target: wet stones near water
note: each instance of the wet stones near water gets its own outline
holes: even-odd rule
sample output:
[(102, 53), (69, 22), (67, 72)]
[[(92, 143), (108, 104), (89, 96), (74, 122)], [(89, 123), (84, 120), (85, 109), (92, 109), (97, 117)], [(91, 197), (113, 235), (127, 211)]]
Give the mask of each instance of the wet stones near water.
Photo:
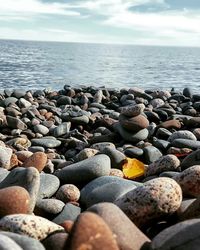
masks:
[(144, 184), (144, 186), (138, 187), (128, 192), (115, 201), (115, 204), (120, 207), (128, 217), (139, 227), (143, 227), (145, 226), (153, 221), (158, 220), (165, 216), (172, 214), (180, 207), (182, 199), (182, 192), (180, 186), (173, 180), (169, 178), (165, 177), (160, 177), (149, 181)]

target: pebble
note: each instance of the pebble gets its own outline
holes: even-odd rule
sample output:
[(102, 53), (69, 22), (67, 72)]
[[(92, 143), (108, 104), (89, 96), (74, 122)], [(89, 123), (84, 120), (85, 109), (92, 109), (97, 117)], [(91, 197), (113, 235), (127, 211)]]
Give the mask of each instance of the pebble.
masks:
[(64, 135), (68, 133), (69, 133), (71, 125), (71, 123), (69, 122), (64, 122), (58, 126), (54, 128), (53, 133), (53, 134), (56, 138)]
[(168, 141), (171, 142), (172, 142), (176, 139), (187, 139), (196, 141), (197, 139), (193, 133), (187, 130), (179, 130), (181, 131), (177, 131), (173, 133), (173, 134), (169, 136)]
[(145, 159), (147, 164), (153, 163), (154, 162), (158, 160), (162, 155), (162, 152), (161, 154), (160, 150), (153, 146), (148, 146), (143, 149)]
[(84, 212), (78, 217), (74, 224), (70, 235), (68, 239), (69, 249), (69, 250), (88, 249), (100, 250), (104, 249), (115, 250), (119, 250), (119, 248), (110, 228), (108, 226), (101, 217), (93, 213), (89, 212)]
[(145, 105), (143, 104), (138, 104), (134, 105), (129, 105), (121, 108), (121, 114), (129, 117), (133, 117), (138, 115), (142, 113), (144, 111), (145, 107)]
[(55, 194), (58, 189), (60, 185), (60, 182), (58, 178), (54, 175), (43, 173), (41, 173), (40, 176), (40, 185), (38, 193), (38, 199), (50, 198), (51, 197)]
[(7, 236), (5, 235), (1, 235), (0, 233), (0, 249), (5, 250), (3, 249), (8, 250), (13, 250), (11, 249), (19, 250), (23, 250), (15, 241), (11, 239)]
[(145, 182), (143, 186), (134, 189), (126, 193), (117, 200), (116, 199), (115, 203), (139, 228), (147, 225), (152, 222), (160, 219), (164, 216), (170, 215), (177, 211), (181, 204), (182, 198), (182, 192), (180, 186), (173, 180), (169, 178), (165, 177), (161, 177)]
[(91, 148), (86, 148), (82, 150), (76, 155), (76, 160), (79, 161), (81, 161), (91, 157), (95, 155), (99, 152), (99, 150)]
[(54, 234), (49, 236), (42, 242), (45, 247), (46, 250), (65, 250), (66, 248), (67, 241), (68, 235), (67, 233), (56, 233)]
[(149, 126), (149, 122), (147, 118), (146, 119), (143, 115), (139, 115), (134, 117), (127, 117), (123, 115), (120, 115), (119, 117), (119, 121), (122, 127), (127, 130), (132, 132), (136, 132), (140, 131), (140, 130), (148, 127)]
[(29, 210), (29, 206), (30, 200), (29, 194), (26, 189), (23, 188), (19, 186), (11, 186), (13, 187), (9, 187), (0, 189), (0, 217), (6, 216), (6, 215), (22, 213), (27, 214)]
[(35, 132), (35, 133), (39, 133), (43, 135), (47, 135), (49, 133), (49, 129), (45, 126), (40, 124), (36, 125), (33, 127), (33, 128)]
[(7, 115), (6, 118), (8, 126), (9, 127), (15, 129), (25, 130), (27, 128), (26, 124), (22, 122), (19, 118), (17, 118)]
[(0, 219), (0, 229), (2, 230), (20, 234), (28, 236), (38, 240), (43, 240), (49, 235), (53, 233), (60, 232), (64, 231), (64, 229), (60, 226), (44, 218), (38, 216), (22, 214), (16, 214), (12, 215), (7, 215)]
[(106, 223), (109, 227), (114, 235), (116, 235), (116, 240), (118, 245), (120, 249), (125, 250), (136, 250), (141, 249), (149, 244), (150, 241), (147, 236), (140, 231), (130, 220), (117, 206), (112, 203), (103, 202), (92, 206), (86, 211), (89, 211), (95, 213), (102, 217), (102, 218)]
[(145, 173), (146, 176), (157, 175), (163, 172), (168, 171), (176, 171), (180, 165), (180, 161), (179, 160), (175, 155), (169, 154), (164, 156), (163, 156), (158, 159), (147, 166)]
[(89, 158), (84, 160), (70, 165), (63, 168), (55, 173), (62, 183), (69, 184), (74, 184), (87, 183), (92, 180), (96, 178), (101, 176), (105, 176), (110, 174), (111, 164), (110, 158), (106, 155), (105, 154), (101, 154)]
[(47, 155), (45, 153), (41, 152), (37, 152), (35, 153), (34, 153), (28, 158), (24, 161), (23, 166), (24, 167), (26, 168), (31, 167), (35, 167), (40, 173), (43, 170), (47, 162)]
[(80, 196), (80, 192), (79, 190), (75, 185), (71, 184), (64, 184), (66, 185), (62, 185), (59, 189), (56, 194), (56, 198), (64, 202), (64, 203), (71, 202), (77, 202), (79, 200)]
[(34, 214), (37, 215), (45, 217), (51, 216), (55, 216), (54, 217), (62, 211), (65, 205), (66, 204), (57, 199), (51, 198), (53, 199), (41, 199), (37, 200), (37, 202), (34, 210)]
[(200, 141), (197, 141), (189, 139), (176, 139), (170, 144), (174, 147), (181, 148), (188, 148), (194, 150), (200, 148)]
[(106, 149), (105, 147), (103, 151), (102, 149), (102, 153), (108, 155), (111, 161), (111, 168), (113, 168), (122, 169), (123, 165), (127, 162), (127, 159), (125, 155), (121, 152), (116, 149), (115, 149), (111, 147), (106, 147)]
[(13, 152), (11, 148), (3, 147), (5, 146), (0, 146), (0, 167), (7, 169), (10, 169), (10, 161), (11, 163), (12, 152)]
[(51, 137), (42, 137), (44, 138), (39, 139), (41, 138), (37, 139), (32, 139), (31, 141), (32, 145), (37, 146), (39, 146), (47, 148), (55, 148), (60, 146), (61, 145), (61, 141), (60, 141), (53, 137), (49, 138)]
[(200, 194), (200, 184), (199, 186), (200, 180), (200, 165), (195, 165), (191, 167), (190, 167), (183, 171), (178, 175), (174, 177), (174, 180), (180, 185), (183, 192), (183, 195), (187, 197), (198, 197)]

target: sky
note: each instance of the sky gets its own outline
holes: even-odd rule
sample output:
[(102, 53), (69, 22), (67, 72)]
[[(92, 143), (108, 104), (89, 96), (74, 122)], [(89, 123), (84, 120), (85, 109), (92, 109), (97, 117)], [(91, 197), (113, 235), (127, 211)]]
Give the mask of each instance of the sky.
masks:
[(74, 42), (95, 43), (130, 44), (147, 45), (191, 46), (200, 46), (200, 0), (0, 0), (0, 39), (18, 39), (29, 40), (52, 41)]

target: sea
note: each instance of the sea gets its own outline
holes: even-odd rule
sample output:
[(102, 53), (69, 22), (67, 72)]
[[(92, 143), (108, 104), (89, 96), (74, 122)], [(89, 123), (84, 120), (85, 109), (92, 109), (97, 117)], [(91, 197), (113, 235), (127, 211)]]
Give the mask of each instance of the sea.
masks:
[(200, 48), (180, 47), (147, 46), (125, 45), (99, 44), (74, 43), (46, 42), (11, 40), (0, 40), (0, 89), (42, 89), (46, 88), (54, 90), (62, 89), (65, 84), (75, 87), (79, 87), (83, 85), (88, 86), (115, 88), (119, 89), (124, 88), (138, 87), (147, 90), (169, 90), (174, 87), (178, 91), (182, 91), (183, 88), (189, 87), (196, 93), (200, 92)]

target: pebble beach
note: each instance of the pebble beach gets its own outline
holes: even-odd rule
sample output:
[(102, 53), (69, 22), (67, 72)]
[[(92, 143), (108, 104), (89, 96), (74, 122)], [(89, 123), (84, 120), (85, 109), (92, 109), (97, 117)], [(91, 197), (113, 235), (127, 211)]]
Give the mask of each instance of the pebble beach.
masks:
[(189, 88), (185, 88), (181, 91), (172, 90), (145, 90), (137, 87), (120, 89), (82, 86), (77, 88), (66, 85), (60, 90), (28, 90), (18, 89), (1, 91), (0, 96), (0, 249), (11, 250), (144, 250), (198, 250), (200, 241), (200, 105), (200, 94), (194, 92)]

